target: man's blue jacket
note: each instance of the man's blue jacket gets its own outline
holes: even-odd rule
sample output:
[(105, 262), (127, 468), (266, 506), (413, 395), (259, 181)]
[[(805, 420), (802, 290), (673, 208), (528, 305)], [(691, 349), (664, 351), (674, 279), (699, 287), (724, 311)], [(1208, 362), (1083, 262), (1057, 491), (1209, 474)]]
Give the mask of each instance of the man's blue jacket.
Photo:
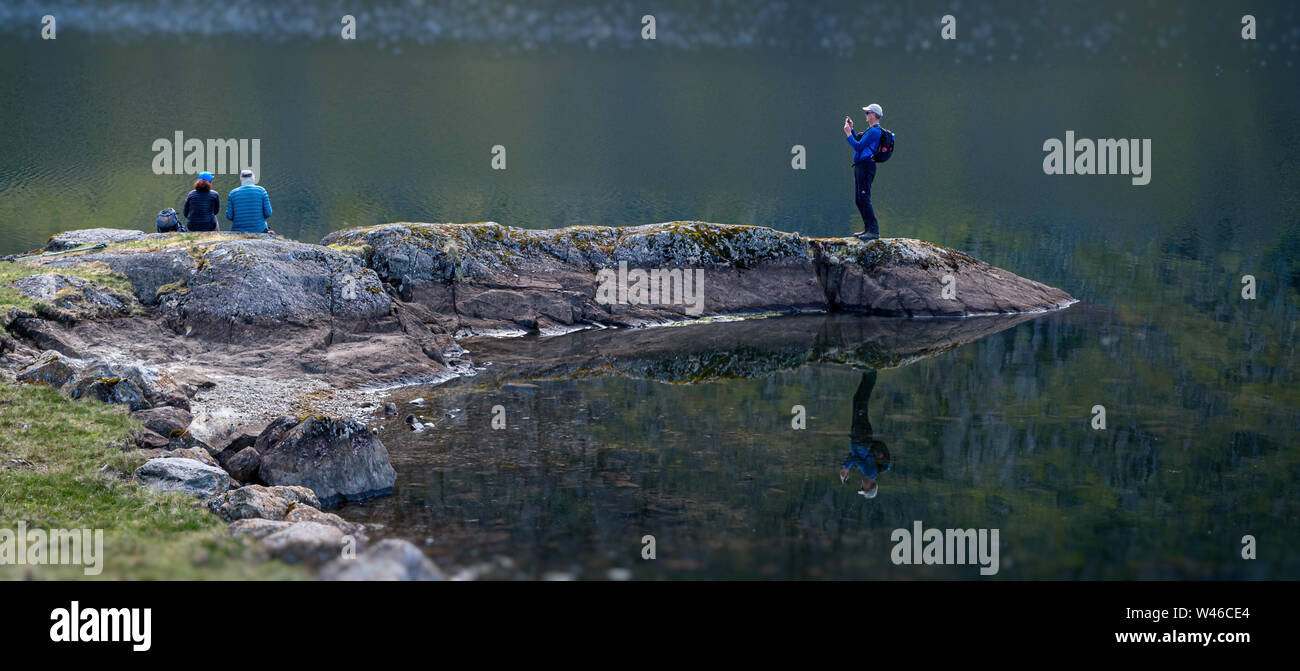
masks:
[(272, 216), (272, 210), (268, 194), (264, 188), (255, 184), (245, 184), (231, 191), (227, 198), (225, 217), (232, 222), (231, 231), (260, 233), (268, 231), (266, 218)]
[(856, 164), (865, 161), (871, 161), (874, 153), (878, 149), (882, 133), (879, 124), (876, 124), (862, 134), (860, 138), (855, 134), (846, 135), (846, 141), (853, 147), (854, 153), (853, 162)]

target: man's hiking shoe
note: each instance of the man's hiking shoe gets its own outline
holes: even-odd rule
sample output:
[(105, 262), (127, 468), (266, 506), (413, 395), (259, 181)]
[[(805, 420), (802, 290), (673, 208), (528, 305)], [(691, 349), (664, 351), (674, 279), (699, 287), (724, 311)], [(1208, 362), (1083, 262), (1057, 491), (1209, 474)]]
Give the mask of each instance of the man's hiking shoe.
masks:
[(853, 237), (863, 240), (872, 240), (880, 238), (879, 234), (871, 233), (864, 231), (854, 234)]

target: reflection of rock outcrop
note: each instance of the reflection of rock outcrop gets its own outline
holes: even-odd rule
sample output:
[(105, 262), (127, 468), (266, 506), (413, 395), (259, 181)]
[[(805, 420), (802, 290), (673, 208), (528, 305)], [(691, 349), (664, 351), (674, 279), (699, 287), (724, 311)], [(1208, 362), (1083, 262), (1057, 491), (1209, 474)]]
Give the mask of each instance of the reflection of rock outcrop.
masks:
[(955, 319), (914, 320), (830, 314), (649, 329), (586, 331), (548, 338), (476, 339), (462, 341), (476, 361), (494, 363), (488, 372), (526, 379), (562, 379), (619, 375), (676, 383), (690, 383), (720, 379), (757, 377), (810, 364), (833, 364), (881, 369), (902, 366), (952, 349), (1036, 317), (1032, 314)]

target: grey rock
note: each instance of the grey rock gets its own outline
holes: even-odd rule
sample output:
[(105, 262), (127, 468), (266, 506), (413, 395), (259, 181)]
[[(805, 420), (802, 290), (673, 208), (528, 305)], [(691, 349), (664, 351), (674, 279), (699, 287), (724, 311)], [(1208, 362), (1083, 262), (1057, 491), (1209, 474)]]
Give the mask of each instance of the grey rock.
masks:
[(169, 435), (169, 440), (168, 449), (175, 451), (178, 450), (193, 450), (204, 455), (208, 459), (216, 463), (215, 459), (211, 456), (213, 451), (207, 444), (196, 438), (189, 430), (183, 430)]
[(388, 493), (395, 482), (395, 472), (389, 461), (387, 450), (371, 430), (354, 420), (333, 420), (325, 418), (308, 418), (283, 434), (279, 441), (265, 448), (258, 448), (263, 460), (259, 472), (263, 481), (273, 485), (297, 485), (309, 487), (326, 505), (344, 499), (355, 500)]
[(79, 247), (104, 243), (109, 244), (143, 239), (146, 235), (143, 231), (128, 229), (100, 228), (90, 228), (63, 232), (50, 238), (44, 248), (46, 252), (57, 251), (63, 251)]
[(254, 447), (249, 446), (234, 454), (222, 464), (235, 479), (243, 483), (255, 483), (259, 477), (258, 473), (261, 465), (261, 457)]
[(153, 489), (171, 492), (179, 492), (202, 498), (208, 498), (229, 490), (230, 477), (222, 469), (187, 458), (153, 458), (135, 470), (135, 476), (143, 484)]
[(301, 423), (303, 419), (292, 416), (281, 416), (267, 424), (254, 441), (253, 446), (260, 454), (264, 454), (272, 447), (279, 442), (286, 433)]
[(207, 503), (209, 509), (227, 521), (255, 518), (283, 521), (291, 506), (301, 504), (317, 508), (322, 504), (311, 490), (304, 487), (284, 486), (268, 487), (260, 485), (248, 485), (221, 494), (210, 499)]
[(43, 318), (70, 324), (89, 319), (107, 319), (131, 315), (135, 302), (131, 296), (122, 294), (84, 278), (56, 273), (47, 273), (21, 277), (13, 282), (13, 286), (25, 295), (38, 301), (34, 309), (37, 315)]
[(357, 258), (320, 246), (279, 239), (252, 239), (236, 238), (206, 246), (198, 271), (188, 281), (184, 290), (165, 294), (160, 298), (160, 309), (178, 330), (190, 330), (195, 337), (224, 342), (256, 341), (271, 332), (283, 336), (286, 329), (319, 327), (343, 332), (365, 330), (371, 323), (389, 318), (392, 306), (375, 273), (362, 265)]
[(143, 305), (153, 305), (157, 303), (160, 291), (180, 291), (195, 274), (198, 262), (184, 249), (166, 248), (142, 253), (99, 254), (87, 256), (86, 260), (103, 262), (113, 270), (124, 275), (132, 285), (132, 291)]
[(285, 521), (256, 518), (246, 518), (233, 521), (226, 530), (229, 535), (239, 537), (247, 537), (260, 540), (271, 534), (289, 527), (291, 523)]
[(41, 353), (36, 359), (19, 370), (16, 377), (20, 381), (40, 383), (47, 384), (54, 387), (62, 387), (77, 376), (85, 366), (85, 362), (67, 357), (55, 350), (48, 350)]
[(128, 405), (133, 411), (150, 407), (144, 392), (135, 381), (115, 376), (88, 376), (70, 382), (69, 396), (76, 399), (88, 398), (107, 403)]
[[(980, 261), (962, 252), (918, 240), (898, 238), (884, 238), (868, 241), (849, 239), (812, 240), (817, 260), (817, 267), (831, 310), (901, 317), (968, 316), (1032, 312), (1066, 307), (1076, 301), (1063, 291), (1022, 277)], [(949, 283), (955, 290), (947, 298), (943, 290)]]
[(87, 263), (102, 263), (112, 270), (125, 276), (132, 286), (132, 291), (143, 305), (155, 305), (160, 292), (184, 291), (186, 285), (196, 272), (197, 262), (186, 249), (175, 247), (128, 249), (110, 247), (103, 250), (39, 259), (40, 264), (52, 268), (65, 268)]
[(301, 562), (315, 564), (324, 563), (341, 556), (345, 546), (345, 534), (335, 527), (311, 521), (303, 521), (290, 524), (261, 538), (262, 544), (272, 556), (291, 563)]
[(191, 459), (210, 466), (216, 467), (220, 467), (214, 459), (210, 456), (206, 450), (196, 447), (169, 449), (158, 455), (162, 458), (172, 458)]
[(170, 375), (152, 367), (140, 364), (112, 363), (96, 363), (82, 368), (74, 379), (65, 384), (64, 391), (74, 398), (93, 397), (105, 402), (128, 404), (133, 411), (169, 405), (188, 411), (190, 407), (189, 400)]
[(193, 418), (190, 412), (184, 409), (171, 406), (160, 406), (158, 407), (132, 412), (131, 416), (142, 423), (147, 429), (169, 438), (184, 432), (190, 424)]
[(168, 438), (148, 429), (141, 429), (133, 434), (133, 441), (140, 449), (165, 451), (169, 446), (171, 441)]
[(289, 509), (284, 518), (285, 522), (296, 522), (311, 521), (333, 527), (348, 535), (359, 536), (364, 536), (364, 529), (362, 525), (346, 521), (336, 514), (324, 512), (307, 504), (293, 504)]
[(232, 450), (236, 453), (246, 448), (253, 447), (256, 442), (258, 437), (264, 432), (270, 423), (257, 423), (259, 424), (243, 425), (238, 427), (230, 434), (228, 442), (224, 445), (223, 450)]
[[(335, 231), (321, 241), (345, 249), (366, 248), (366, 258), (381, 280), (398, 288), (403, 299), (433, 314), (440, 330), (462, 334), (508, 330), (559, 330), (590, 325), (637, 326), (713, 315), (841, 310), (904, 316), (959, 316), (1040, 311), (1065, 306), (1074, 300), (1065, 293), (993, 267), (954, 250), (916, 240), (812, 239), (763, 227), (676, 222), (624, 228), (582, 226), (549, 230), (521, 229), (489, 224), (392, 224)], [(621, 262), (629, 269), (679, 270), (703, 277), (701, 310), (666, 298), (638, 305), (606, 301), (597, 293), (601, 271), (617, 271)], [(958, 279), (956, 298), (943, 299), (941, 279), (949, 273)]]
[(438, 567), (419, 548), (407, 541), (399, 539), (384, 539), (353, 559), (338, 558), (321, 569), (320, 578), (325, 580), (346, 581), (437, 581), (446, 579)]

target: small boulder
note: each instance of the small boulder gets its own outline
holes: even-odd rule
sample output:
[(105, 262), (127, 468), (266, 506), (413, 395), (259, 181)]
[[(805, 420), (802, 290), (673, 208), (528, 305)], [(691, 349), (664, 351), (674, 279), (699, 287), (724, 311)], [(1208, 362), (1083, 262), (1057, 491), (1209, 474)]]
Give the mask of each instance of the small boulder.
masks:
[(171, 449), (164, 452), (161, 456), (164, 458), (175, 458), (192, 459), (210, 466), (219, 467), (216, 461), (205, 450), (195, 447), (190, 447), (186, 448)]
[(258, 442), (262, 462), (259, 472), (263, 481), (273, 485), (298, 485), (309, 487), (326, 505), (343, 499), (357, 500), (390, 492), (396, 477), (385, 447), (369, 428), (353, 420), (333, 420), (325, 418), (308, 418), (287, 432), (272, 446), (261, 449), (262, 437)]
[(182, 429), (174, 430), (168, 434), (169, 444), (169, 449), (173, 450), (190, 449), (194, 449), (202, 451), (210, 456), (213, 451), (209, 446), (202, 441), (197, 439), (190, 431)]
[(360, 524), (349, 522), (334, 513), (327, 513), (309, 505), (303, 504), (293, 504), (289, 509), (284, 518), (285, 522), (295, 522), (312, 521), (336, 528), (348, 535), (363, 535), (364, 527)]
[(254, 442), (254, 446), (260, 454), (264, 454), (272, 447), (280, 441), (284, 434), (302, 422), (301, 418), (290, 416), (282, 416), (267, 424)]
[(189, 458), (153, 458), (135, 470), (136, 478), (143, 484), (153, 489), (170, 492), (180, 492), (203, 498), (212, 497), (228, 490), (230, 485), (230, 478), (226, 472), (219, 468)]
[(87, 376), (70, 382), (71, 388), (69, 394), (74, 399), (90, 398), (106, 403), (127, 405), (131, 410), (139, 410), (151, 407), (143, 390), (132, 380), (114, 376)]
[(311, 521), (295, 522), (260, 539), (263, 545), (272, 556), (291, 563), (303, 562), (315, 564), (324, 563), (340, 557), (346, 542), (344, 533), (335, 527)]
[(286, 486), (267, 487), (260, 485), (248, 485), (227, 492), (208, 500), (208, 507), (226, 521), (254, 518), (282, 521), (292, 504), (303, 504), (316, 508), (320, 507), (320, 502), (312, 491), (304, 487)]
[(148, 429), (163, 436), (170, 437), (175, 433), (184, 432), (192, 421), (193, 417), (189, 411), (171, 406), (161, 406), (159, 407), (136, 411), (131, 413), (132, 417), (139, 421)]
[(246, 448), (254, 446), (258, 437), (265, 431), (268, 425), (267, 423), (258, 423), (260, 424), (244, 425), (236, 428), (231, 434), (228, 442), (222, 449), (232, 449), (237, 452)]
[(233, 478), (243, 483), (253, 483), (258, 479), (261, 462), (261, 457), (254, 447), (249, 446), (244, 448), (226, 460), (223, 465)]
[(47, 384), (54, 387), (61, 387), (77, 376), (85, 365), (83, 361), (67, 357), (55, 350), (48, 350), (43, 352), (32, 362), (20, 369), (17, 375), (17, 380), (27, 382)]
[(194, 418), (188, 429), (198, 438), (219, 451), (224, 450), (235, 436), (236, 430), (245, 424), (247, 419), (232, 408), (222, 407), (198, 411), (194, 414)]
[(220, 442), (214, 444), (217, 460), (229, 469), (229, 461), (243, 450), (253, 448), (257, 439), (267, 428), (268, 424), (263, 423), (251, 425), (244, 425), (233, 429), (222, 438)]
[(226, 530), (229, 535), (238, 537), (242, 536), (260, 540), (271, 534), (289, 527), (291, 523), (280, 520), (272, 520), (257, 518), (247, 518), (234, 521)]
[(137, 364), (97, 363), (86, 367), (64, 386), (64, 391), (74, 398), (93, 397), (106, 402), (128, 404), (133, 411), (168, 405), (188, 411), (190, 407), (189, 400), (170, 375), (154, 368)]
[(397, 539), (384, 539), (354, 559), (339, 558), (326, 565), (321, 571), (320, 578), (325, 580), (348, 581), (438, 581), (446, 578), (434, 563), (418, 548), (408, 541)]
[(136, 446), (145, 450), (166, 450), (171, 442), (168, 438), (146, 428), (142, 428), (133, 434), (133, 439)]

